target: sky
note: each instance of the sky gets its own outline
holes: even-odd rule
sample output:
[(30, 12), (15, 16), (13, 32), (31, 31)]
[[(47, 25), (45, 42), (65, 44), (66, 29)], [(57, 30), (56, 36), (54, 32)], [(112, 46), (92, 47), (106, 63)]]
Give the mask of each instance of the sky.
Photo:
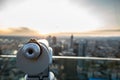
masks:
[(5, 31), (9, 30), (18, 31), (22, 30), (25, 28), (24, 32), (26, 31), (27, 33), (27, 30), (35, 32), (36, 31), (43, 34), (59, 32), (83, 32), (95, 30), (106, 29), (120, 29), (120, 0), (0, 0), (0, 31), (4, 30)]

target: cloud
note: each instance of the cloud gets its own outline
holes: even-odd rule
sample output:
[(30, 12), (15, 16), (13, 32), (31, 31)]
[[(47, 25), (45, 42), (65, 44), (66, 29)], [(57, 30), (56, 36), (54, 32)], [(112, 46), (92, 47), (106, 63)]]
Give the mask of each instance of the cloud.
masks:
[(92, 32), (120, 32), (120, 29), (104, 29), (102, 30), (98, 30)]
[(115, 28), (113, 27), (119, 28), (120, 24), (119, 25), (120, 21), (120, 0), (73, 0), (75, 2), (76, 1), (76, 5), (77, 3), (80, 7), (82, 5), (88, 9), (88, 11), (92, 12), (90, 13), (95, 15), (101, 18), (98, 19), (101, 19), (105, 28), (109, 29), (111, 27)]
[(0, 0), (0, 10), (11, 7), (11, 6), (15, 7), (14, 6), (19, 4), (24, 1), (27, 1), (25, 0)]
[(8, 29), (12, 31), (10, 32), (20, 33), (25, 32), (23, 33), (29, 32), (33, 32), (35, 31), (26, 27), (19, 27), (17, 28), (10, 28)]
[(26, 27), (19, 27), (15, 28), (14, 26), (14, 28), (12, 27), (10, 28), (9, 28), (5, 30), (0, 30), (0, 34), (5, 35), (18, 35), (31, 36), (38, 36), (39, 34), (37, 31)]

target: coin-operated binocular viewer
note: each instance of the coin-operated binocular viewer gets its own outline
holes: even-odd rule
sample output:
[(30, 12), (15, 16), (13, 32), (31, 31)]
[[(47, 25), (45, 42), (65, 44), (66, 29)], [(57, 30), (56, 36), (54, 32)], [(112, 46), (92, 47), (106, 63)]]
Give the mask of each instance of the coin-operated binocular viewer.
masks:
[(32, 39), (22, 47), (19, 50), (17, 54), (17, 67), (22, 71), (26, 73), (25, 79), (28, 80), (55, 80), (54, 74), (53, 73), (49, 71), (49, 66), (52, 62), (52, 48), (48, 46), (50, 45), (48, 44), (47, 40), (38, 40)]

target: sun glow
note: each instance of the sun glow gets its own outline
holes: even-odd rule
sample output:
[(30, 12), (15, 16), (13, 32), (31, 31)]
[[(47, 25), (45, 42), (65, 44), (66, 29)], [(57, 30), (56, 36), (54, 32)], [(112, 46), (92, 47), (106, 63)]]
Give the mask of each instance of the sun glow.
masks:
[(1, 24), (5, 25), (6, 26), (1, 26), (7, 28), (11, 26), (18, 26), (16, 27), (24, 26), (32, 29), (37, 31), (41, 34), (47, 34), (51, 33), (66, 32), (85, 32), (99, 29), (99, 28), (103, 27), (104, 24), (102, 20), (98, 14), (97, 16), (94, 12), (90, 12), (92, 11), (86, 6), (87, 7), (80, 5), (79, 6), (73, 3), (68, 0), (57, 0), (59, 1), (54, 0), (50, 1), (46, 0), (35, 0), (37, 1), (31, 0), (29, 0), (25, 2), (24, 3), (17, 6), (13, 8), (7, 9), (7, 10), (2, 12), (0, 16), (1, 18), (0, 20)]

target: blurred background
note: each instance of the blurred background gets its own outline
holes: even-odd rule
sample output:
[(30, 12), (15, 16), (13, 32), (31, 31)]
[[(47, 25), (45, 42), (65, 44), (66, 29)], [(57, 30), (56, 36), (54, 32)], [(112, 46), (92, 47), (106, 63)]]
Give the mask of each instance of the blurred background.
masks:
[[(32, 38), (38, 39), (42, 39), (44, 38), (48, 40), (49, 44), (53, 49), (53, 56), (64, 56), (85, 57), (89, 57), (112, 58), (120, 58), (120, 0), (43, 0), (45, 1), (37, 0), (0, 0), (0, 55), (16, 55), (20, 47), (21, 47)], [(50, 69), (55, 75), (57, 79), (58, 80), (120, 80), (120, 64), (119, 60), (98, 60), (70, 59), (59, 59), (53, 58), (53, 63), (50, 67)], [(24, 77), (25, 73), (21, 72), (16, 66), (16, 58), (14, 57), (7, 58), (3, 57), (0, 57), (0, 80), (24, 80)]]

